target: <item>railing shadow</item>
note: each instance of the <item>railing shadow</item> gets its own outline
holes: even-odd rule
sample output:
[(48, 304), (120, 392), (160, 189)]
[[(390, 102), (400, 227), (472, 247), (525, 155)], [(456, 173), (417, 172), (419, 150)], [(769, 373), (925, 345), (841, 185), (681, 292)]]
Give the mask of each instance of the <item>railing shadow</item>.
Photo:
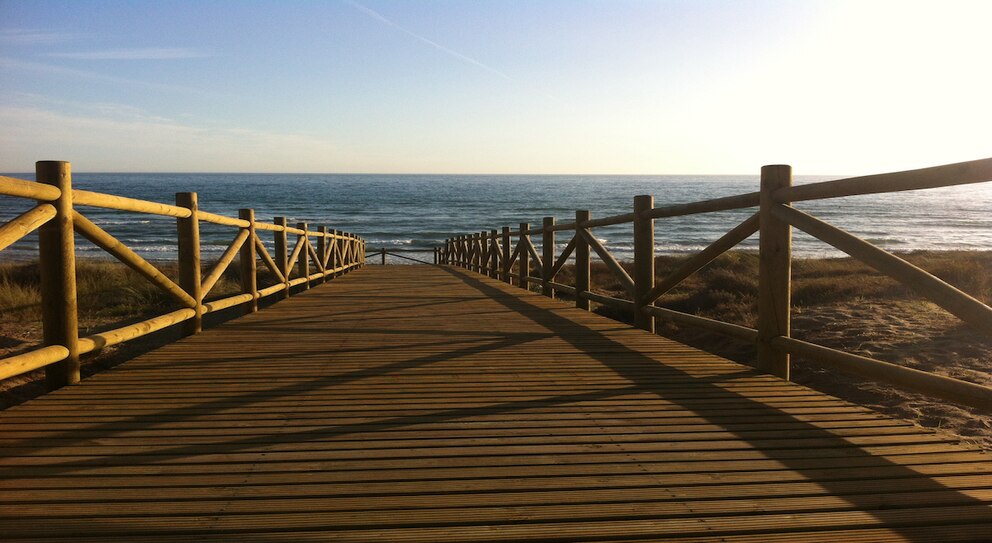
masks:
[[(879, 461), (875, 465), (886, 470), (885, 478), (872, 479), (871, 493), (879, 494), (887, 492), (886, 480), (913, 478), (919, 480), (922, 476), (912, 469), (879, 457), (834, 434), (776, 408), (721, 387), (732, 376), (722, 375), (700, 380), (658, 361), (568, 317), (569, 308), (552, 309), (530, 302), (526, 293), (511, 293), (472, 274), (451, 268), (441, 268), (452, 277), (524, 319), (528, 319), (571, 344), (577, 351), (599, 362), (630, 382), (627, 386), (469, 407), (457, 407), (424, 414), (392, 416), (369, 422), (329, 425), (314, 429), (231, 439), (211, 444), (180, 444), (164, 447), (154, 453), (127, 453), (91, 459), (59, 462), (44, 466), (44, 477), (53, 477), (73, 473), (84, 476), (87, 469), (118, 465), (153, 465), (167, 460), (249, 450), (258, 446), (326, 439), (364, 432), (394, 429), (429, 422), (454, 421), (484, 415), (510, 413), (588, 401), (598, 401), (639, 393), (651, 393), (689, 411), (715, 425), (722, 425), (723, 421), (698, 410), (690, 399), (658, 389), (658, 382), (693, 379), (696, 391), (710, 399), (724, 400), (760, 419), (787, 420), (806, 437), (811, 436), (825, 448), (842, 448), (849, 452), (846, 456), (874, 457)], [(479, 339), (483, 344), (470, 345), (440, 353), (290, 384), (285, 386), (134, 416), (127, 420), (127, 429), (121, 429), (121, 420), (95, 425), (79, 431), (67, 431), (24, 440), (12, 445), (23, 451), (48, 449), (55, 440), (61, 445), (93, 439), (95, 431), (105, 437), (143, 425), (153, 427), (165, 420), (172, 422), (271, 400), (275, 397), (291, 398), (301, 393), (388, 375), (433, 364), (524, 345), (549, 336), (542, 334), (514, 334)], [(877, 504), (859, 500), (859, 494), (849, 494), (850, 480), (842, 493), (840, 480), (821, 477), (823, 469), (816, 469), (785, 451), (796, 446), (787, 440), (774, 444), (766, 440), (755, 441), (728, 428), (732, 433), (786, 468), (829, 490), (836, 486), (838, 495), (853, 507), (870, 512)], [(30, 479), (14, 467), (3, 467), (0, 478), (11, 480)], [(966, 494), (958, 494), (957, 505), (969, 505), (982, 503)], [(936, 481), (928, 480), (919, 490), (950, 490)], [(907, 528), (904, 535), (912, 541), (915, 533)], [(434, 336), (433, 331), (409, 331)], [(291, 360), (293, 351), (281, 355)], [(884, 514), (880, 512), (878, 518), (884, 522)], [(471, 517), (462, 522), (471, 525)], [(374, 334), (380, 330), (363, 330)]]

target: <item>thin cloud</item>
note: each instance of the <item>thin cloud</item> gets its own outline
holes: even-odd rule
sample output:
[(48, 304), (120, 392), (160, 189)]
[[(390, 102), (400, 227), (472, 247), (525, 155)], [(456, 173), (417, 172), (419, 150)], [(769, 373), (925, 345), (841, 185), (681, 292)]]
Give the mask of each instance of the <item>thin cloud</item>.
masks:
[(453, 50), (408, 29), (398, 24), (379, 13), (353, 0), (348, 0), (349, 4), (356, 9), (375, 19), (412, 37), (419, 41), (432, 47), (448, 55), (467, 63), (499, 76), (507, 80), (514, 81), (514, 78), (503, 72), (466, 55)]
[(69, 59), (88, 60), (173, 60), (182, 59), (205, 58), (211, 56), (203, 52), (188, 48), (131, 48), (124, 49), (54, 53), (49, 54), (50, 57)]
[(7, 71), (19, 70), (76, 78), (81, 78), (104, 81), (169, 91), (175, 91), (203, 95), (212, 94), (199, 89), (183, 86), (149, 82), (130, 79), (94, 72), (41, 63), (22, 61), (5, 57), (0, 57), (0, 69)]
[(63, 33), (33, 29), (18, 29), (0, 29), (0, 43), (15, 45), (47, 45), (66, 42), (78, 38), (79, 34)]

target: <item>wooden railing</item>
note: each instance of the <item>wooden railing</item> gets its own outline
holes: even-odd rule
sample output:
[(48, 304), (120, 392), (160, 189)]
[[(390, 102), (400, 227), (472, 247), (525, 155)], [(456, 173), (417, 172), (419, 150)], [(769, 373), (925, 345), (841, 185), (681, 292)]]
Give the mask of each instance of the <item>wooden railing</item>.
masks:
[[(421, 264), (439, 264), (440, 248), (426, 249), (412, 249), (392, 248), (382, 247), (384, 248), (370, 249), (366, 255), (366, 259), (373, 258), (377, 256), (381, 258), (380, 264), (385, 265), (387, 261), (385, 256), (390, 255), (403, 260)], [(404, 254), (417, 254), (419, 253), (432, 253), (432, 262), (406, 256)]]
[[(574, 297), (576, 306), (588, 310), (591, 302), (633, 311), (635, 326), (654, 332), (654, 318), (661, 318), (714, 331), (756, 344), (758, 368), (788, 380), (790, 376), (790, 355), (801, 356), (854, 374), (986, 410), (992, 410), (992, 388), (868, 358), (803, 341), (790, 336), (791, 228), (795, 227), (899, 281), (983, 333), (992, 335), (992, 308), (916, 266), (857, 237), (792, 207), (792, 202), (951, 186), (992, 181), (992, 158), (923, 169), (792, 186), (791, 166), (774, 165), (761, 168), (760, 191), (698, 202), (656, 207), (652, 196), (635, 196), (632, 212), (593, 220), (586, 210), (576, 211), (574, 223), (556, 224), (554, 217), (545, 217), (539, 229), (522, 222), (517, 229), (489, 230), (450, 238), (438, 249), (440, 263), (462, 267), (526, 288), (537, 283), (546, 297), (562, 291)], [(755, 233), (759, 233), (759, 283), (757, 329), (655, 306), (657, 300), (702, 267)], [(655, 279), (655, 219), (757, 207), (755, 213), (660, 280)], [(633, 278), (592, 233), (593, 227), (633, 223)], [(590, 292), (590, 256), (593, 251), (614, 274), (630, 299), (626, 300)], [(554, 280), (574, 252), (575, 285), (564, 285)], [(556, 250), (556, 232), (575, 231), (560, 255)], [(531, 240), (530, 235), (542, 236), (540, 252)]]
[[(365, 242), (360, 237), (324, 227), (313, 232), (305, 222), (291, 228), (284, 217), (276, 217), (273, 223), (258, 222), (252, 209), (240, 209), (237, 219), (200, 210), (196, 192), (177, 193), (175, 206), (72, 188), (71, 170), (69, 162), (47, 161), (36, 163), (36, 182), (0, 176), (0, 195), (36, 200), (38, 205), (0, 226), (0, 251), (38, 228), (38, 240), (43, 333), (43, 346), (0, 360), (0, 380), (45, 366), (48, 388), (56, 388), (79, 381), (80, 356), (181, 323), (186, 336), (201, 331), (203, 315), (243, 304), (247, 312), (257, 311), (260, 299), (280, 293), (285, 299), (298, 284), (305, 288), (364, 265)], [(78, 336), (74, 232), (109, 253), (177, 300), (184, 307), (143, 321), (82, 338)], [(80, 205), (177, 218), (179, 284), (79, 212)], [(232, 242), (204, 277), (201, 270), (200, 222), (238, 228)], [(241, 294), (205, 302), (206, 297), (233, 261), (240, 257)], [(278, 281), (272, 286), (259, 289), (257, 280), (259, 258)], [(274, 232), (274, 254), (270, 254), (258, 234), (261, 230)], [(289, 246), (289, 235), (296, 235), (294, 246)]]

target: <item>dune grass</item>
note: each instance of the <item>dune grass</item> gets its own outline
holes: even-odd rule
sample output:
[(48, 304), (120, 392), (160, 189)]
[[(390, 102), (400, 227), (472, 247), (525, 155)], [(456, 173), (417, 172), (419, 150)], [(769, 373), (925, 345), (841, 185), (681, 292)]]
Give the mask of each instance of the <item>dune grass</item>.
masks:
[[(795, 259), (792, 276), (792, 336), (822, 345), (992, 387), (992, 340), (898, 282), (851, 258)], [(793, 357), (793, 380), (824, 392), (929, 427), (946, 429), (992, 451), (992, 415), (881, 384), (848, 376), (810, 360)], [(734, 251), (721, 256), (658, 300), (661, 306), (754, 328), (757, 324), (758, 258), (754, 252)], [(992, 300), (992, 251), (918, 251), (898, 255), (915, 265), (924, 269), (988, 305)], [(745, 364), (755, 364), (755, 346), (714, 333), (657, 319), (657, 331), (662, 335)], [(630, 299), (606, 265), (592, 264), (592, 290), (615, 297)], [(658, 280), (671, 272), (687, 257), (661, 256), (656, 259), (656, 273)], [(604, 306), (595, 312), (630, 323), (632, 314)], [(568, 267), (555, 281), (573, 285), (574, 271)], [(631, 274), (631, 265), (623, 264)]]

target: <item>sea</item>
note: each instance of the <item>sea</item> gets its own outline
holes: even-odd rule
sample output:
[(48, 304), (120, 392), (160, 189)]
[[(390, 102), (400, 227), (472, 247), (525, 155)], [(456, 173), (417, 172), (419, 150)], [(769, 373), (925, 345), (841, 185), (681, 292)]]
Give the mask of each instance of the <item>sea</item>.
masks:
[[(627, 176), (607, 175), (441, 175), (73, 173), (74, 187), (163, 203), (175, 203), (175, 192), (197, 191), (200, 209), (236, 217), (239, 208), (254, 208), (257, 219), (268, 221), (284, 215), (291, 224), (306, 222), (314, 229), (321, 225), (357, 234), (366, 240), (369, 253), (378, 248), (414, 250), (431, 249), (452, 236), (509, 226), (515, 230), (522, 221), (539, 226), (543, 217), (552, 216), (559, 222), (573, 222), (576, 209), (589, 210), (594, 218), (630, 212), (634, 195), (653, 194), (657, 206), (691, 202), (757, 191), (758, 176), (690, 175)], [(888, 250), (992, 250), (992, 183), (917, 191), (861, 196), (798, 203), (794, 206)], [(150, 261), (162, 261), (176, 258), (176, 226), (172, 218), (87, 207), (79, 211)], [(682, 254), (700, 250), (749, 216), (755, 210), (739, 210), (656, 220), (656, 253)], [(621, 261), (632, 256), (632, 225), (625, 224), (598, 228), (593, 232)], [(206, 224), (200, 226), (204, 258), (217, 257), (235, 235), (233, 228)], [(830, 257), (842, 255), (829, 246), (798, 231), (793, 238), (796, 257)], [(21, 261), (37, 258), (37, 234), (33, 234), (0, 252), (0, 260)], [(33, 202), (0, 195), (0, 224), (31, 208)], [(81, 258), (106, 256), (100, 249), (77, 237), (77, 252)], [(795, 185), (839, 178), (829, 176), (797, 176)], [(745, 249), (757, 249), (756, 235), (739, 246)], [(406, 253), (406, 257), (430, 260), (431, 254)], [(560, 243), (566, 243), (568, 232), (558, 232)], [(4, 174), (34, 180), (33, 174)], [(410, 263), (390, 255), (389, 262)]]

